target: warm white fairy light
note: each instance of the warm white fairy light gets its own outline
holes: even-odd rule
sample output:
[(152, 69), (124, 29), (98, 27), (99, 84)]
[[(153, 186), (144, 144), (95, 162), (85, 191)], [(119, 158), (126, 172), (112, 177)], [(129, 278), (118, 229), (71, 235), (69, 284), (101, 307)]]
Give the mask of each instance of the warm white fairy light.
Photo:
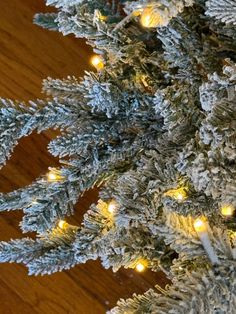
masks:
[(56, 169), (52, 168), (47, 174), (47, 181), (50, 182), (57, 182), (62, 181), (63, 177), (60, 175), (60, 171), (59, 171)]
[(176, 199), (180, 201), (184, 200), (185, 197), (184, 196), (182, 193), (180, 193), (176, 195)]
[(147, 261), (145, 260), (140, 260), (136, 263), (135, 268), (135, 270), (138, 272), (142, 272), (146, 270), (147, 266)]
[(196, 219), (193, 224), (195, 230), (203, 246), (209, 258), (213, 265), (219, 263), (218, 257), (217, 256), (211, 243), (208, 233), (208, 225), (207, 221), (205, 217), (200, 217)]
[(161, 17), (160, 12), (158, 12), (154, 6), (149, 6), (145, 8), (144, 9), (141, 14), (140, 22), (143, 27), (149, 28), (153, 28), (155, 27), (164, 25), (164, 21), (162, 15)]
[(58, 227), (62, 229), (63, 229), (68, 225), (66, 221), (62, 220), (61, 219), (58, 223)]
[(172, 189), (164, 193), (165, 196), (168, 196), (180, 202), (185, 200), (186, 199), (188, 195), (187, 196), (186, 188), (182, 187), (176, 189)]
[(135, 268), (137, 272), (143, 272), (145, 270), (145, 266), (141, 263), (138, 263)]
[(51, 172), (49, 172), (47, 176), (48, 181), (51, 182), (52, 181), (56, 181), (57, 179), (57, 177), (55, 173)]
[(194, 228), (197, 233), (206, 232), (207, 230), (207, 226), (204, 218), (197, 218), (194, 222)]
[(114, 214), (115, 210), (116, 212), (117, 205), (115, 201), (111, 201), (108, 205), (108, 211), (110, 214)]
[(93, 55), (90, 60), (90, 63), (98, 70), (96, 71), (101, 71), (104, 67), (104, 63), (102, 57), (98, 55)]
[(225, 205), (221, 207), (221, 214), (224, 216), (229, 217), (233, 215), (235, 210), (235, 208), (231, 205)]

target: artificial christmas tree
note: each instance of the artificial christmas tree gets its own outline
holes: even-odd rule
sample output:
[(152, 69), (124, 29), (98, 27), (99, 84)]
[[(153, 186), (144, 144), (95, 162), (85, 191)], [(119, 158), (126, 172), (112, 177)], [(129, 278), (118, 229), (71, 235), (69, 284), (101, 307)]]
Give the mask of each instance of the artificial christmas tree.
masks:
[[(87, 73), (80, 81), (71, 76), (64, 80), (48, 79), (43, 82), (43, 90), (48, 94), (48, 99), (23, 104), (1, 99), (0, 107), (0, 161), (3, 166), (18, 140), (35, 130), (39, 132), (51, 128), (59, 128), (62, 134), (50, 143), (49, 150), (53, 155), (61, 158), (62, 168), (52, 169), (29, 186), (7, 194), (0, 194), (0, 210), (23, 209), (24, 215), (21, 227), (24, 232), (35, 231), (39, 234), (36, 240), (28, 238), (0, 243), (0, 261), (21, 262), (28, 266), (30, 274), (48, 274), (68, 268), (91, 259), (100, 258), (105, 268), (112, 267), (115, 271), (121, 267), (136, 268), (140, 271), (147, 267), (155, 271), (162, 269), (174, 284), (165, 290), (151, 289), (144, 295), (121, 301), (110, 313), (236, 313), (236, 229), (235, 211), (236, 205), (236, 153), (236, 0), (206, 1), (176, 0), (144, 1), (114, 1), (48, 0), (46, 4), (58, 7), (58, 13), (38, 14), (35, 18), (36, 23), (49, 29), (61, 31), (64, 35), (72, 33), (77, 37), (85, 37), (96, 53), (92, 61), (96, 71)], [(82, 193), (95, 185), (100, 186), (100, 200), (85, 214), (82, 226), (72, 226), (65, 221), (65, 217), (73, 213), (73, 207)]]

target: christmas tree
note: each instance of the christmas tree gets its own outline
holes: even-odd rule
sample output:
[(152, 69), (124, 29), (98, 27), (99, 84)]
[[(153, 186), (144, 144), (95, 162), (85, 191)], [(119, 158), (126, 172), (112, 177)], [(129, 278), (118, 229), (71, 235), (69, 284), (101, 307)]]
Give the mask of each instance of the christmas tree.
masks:
[[(45, 100), (32, 101), (26, 104), (4, 99), (0, 100), (0, 165), (4, 165), (20, 138), (35, 131), (39, 132), (53, 128), (60, 129), (60, 135), (50, 143), (48, 149), (52, 155), (60, 157), (62, 168), (50, 168), (48, 172), (27, 187), (5, 194), (0, 194), (0, 211), (23, 209), (24, 217), (20, 225), (23, 232), (37, 232), (37, 239), (27, 238), (0, 243), (0, 261), (24, 263), (29, 269), (30, 274), (50, 274), (90, 260), (100, 259), (105, 268), (112, 267), (115, 272), (121, 267), (134, 268), (141, 272), (146, 267), (156, 271), (161, 269), (173, 283), (164, 290), (157, 286), (142, 295), (134, 295), (132, 299), (120, 300), (117, 306), (109, 313), (180, 313), (236, 313), (236, 90), (236, 0), (141, 0), (137, 1), (77, 0), (48, 0), (46, 4), (54, 6), (58, 9), (56, 13), (40, 14), (35, 15), (35, 23), (49, 29), (87, 39), (87, 43), (93, 47), (95, 55), (91, 60), (95, 72), (86, 72), (84, 78), (69, 77), (63, 80), (48, 78), (43, 83), (43, 89), (47, 95)], [(84, 192), (95, 186), (99, 187), (100, 199), (85, 215), (81, 226), (73, 226), (66, 222), (66, 217), (73, 214), (73, 207)]]

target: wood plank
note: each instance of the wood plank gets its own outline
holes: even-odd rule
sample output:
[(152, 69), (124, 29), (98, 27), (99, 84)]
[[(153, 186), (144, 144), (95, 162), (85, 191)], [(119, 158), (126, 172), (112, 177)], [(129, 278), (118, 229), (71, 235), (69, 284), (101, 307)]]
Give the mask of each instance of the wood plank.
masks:
[(1, 302), (0, 309), (1, 313), (8, 314), (16, 314), (15, 309), (17, 309), (18, 313), (30, 314), (34, 312), (34, 311), (33, 307), (24, 300), (16, 293), (12, 290), (12, 288), (7, 285), (4, 281), (0, 280), (0, 290)]

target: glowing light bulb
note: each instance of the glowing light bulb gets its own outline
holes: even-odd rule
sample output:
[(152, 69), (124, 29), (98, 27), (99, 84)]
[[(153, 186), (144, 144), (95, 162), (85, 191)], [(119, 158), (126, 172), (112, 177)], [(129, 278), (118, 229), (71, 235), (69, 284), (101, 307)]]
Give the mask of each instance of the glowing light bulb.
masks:
[(143, 27), (149, 28), (153, 28), (158, 26), (162, 26), (164, 22), (162, 17), (159, 12), (155, 11), (155, 8), (151, 6), (149, 6), (144, 9), (141, 14), (140, 22)]
[(51, 169), (47, 174), (47, 181), (50, 182), (55, 182), (62, 181), (63, 177), (61, 176), (59, 171), (55, 169)]
[(108, 212), (112, 214), (115, 212), (117, 206), (115, 202), (116, 201), (111, 201), (108, 206)]
[(208, 234), (208, 224), (206, 219), (207, 218), (203, 216), (196, 219), (193, 224), (194, 226), (194, 228), (201, 242), (203, 247), (207, 254), (210, 260), (213, 265), (218, 264), (219, 264), (219, 260), (214, 248), (212, 245), (211, 241)]
[(48, 181), (56, 181), (57, 177), (56, 174), (49, 172), (51, 173), (48, 173), (47, 177)]
[(207, 230), (207, 226), (205, 220), (205, 218), (197, 218), (194, 222), (194, 228), (197, 233), (206, 232)]
[(164, 195), (169, 196), (175, 199), (180, 202), (186, 199), (187, 197), (187, 193), (185, 188), (181, 187), (182, 188), (174, 189), (170, 190), (165, 193)]
[(102, 57), (98, 55), (94, 55), (90, 60), (91, 64), (99, 71), (101, 71), (104, 67), (104, 65)]
[(176, 194), (175, 198), (180, 201), (184, 200), (185, 196), (181, 193), (176, 193)]
[(135, 268), (137, 272), (138, 271), (139, 272), (143, 272), (145, 270), (145, 266), (141, 263), (138, 263)]
[(135, 266), (135, 270), (138, 272), (142, 272), (145, 271), (145, 270), (147, 266), (147, 261), (145, 260), (141, 260), (138, 262), (137, 263)]
[(59, 228), (64, 229), (68, 224), (67, 225), (66, 221), (62, 220), (60, 220), (58, 224), (58, 226)]
[(221, 210), (221, 214), (224, 216), (228, 216), (228, 217), (233, 215), (233, 214), (235, 210), (233, 206), (231, 205), (226, 205), (222, 206)]
[(151, 15), (146, 13), (147, 14), (142, 14), (141, 17), (141, 21), (140, 21), (142, 25), (142, 26), (147, 27), (152, 27), (151, 24)]

